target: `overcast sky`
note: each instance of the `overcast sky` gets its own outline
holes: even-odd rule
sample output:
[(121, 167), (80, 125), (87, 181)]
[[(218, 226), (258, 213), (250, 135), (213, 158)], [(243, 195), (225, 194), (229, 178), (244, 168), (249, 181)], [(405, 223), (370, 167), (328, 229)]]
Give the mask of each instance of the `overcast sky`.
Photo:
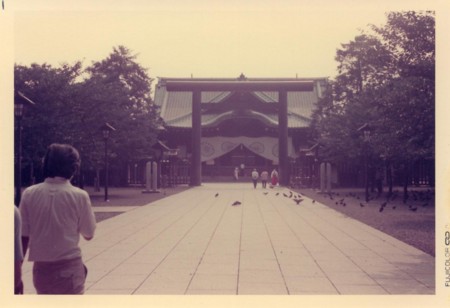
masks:
[[(382, 25), (386, 22), (384, 12), (396, 10), (436, 9), (437, 33), (437, 100), (436, 104), (437, 150), (436, 154), (437, 198), (439, 205), (437, 211), (439, 235), (444, 236), (444, 225), (448, 226), (448, 206), (450, 199), (450, 129), (447, 124), (450, 111), (450, 58), (449, 53), (450, 5), (448, 0), (201, 0), (82, 0), (71, 1), (51, 0), (4, 0), (5, 9), (0, 9), (0, 193), (3, 206), (1, 216), (12, 215), (12, 206), (7, 213), (7, 204), (12, 205), (13, 185), (13, 63), (28, 65), (34, 62), (41, 64), (45, 62), (57, 66), (63, 62), (83, 61), (85, 66), (105, 58), (111, 53), (113, 46), (124, 45), (138, 55), (137, 62), (148, 69), (151, 77), (233, 77), (242, 73), (250, 77), (334, 77), (336, 73), (335, 54), (340, 45), (354, 39), (360, 29), (367, 30), (369, 24)], [(11, 222), (0, 224), (0, 234), (12, 234)], [(8, 254), (0, 254), (0, 264), (9, 264)], [(5, 239), (0, 244), (11, 245)], [(438, 292), (443, 296), (449, 292)]]
[(64, 7), (57, 1), (39, 1), (34, 5), (22, 5), (18, 0), (14, 22), (14, 61), (18, 64), (28, 65), (34, 62), (58, 65), (64, 62), (72, 63), (81, 59), (85, 66), (105, 58), (112, 52), (113, 46), (124, 45), (138, 55), (137, 62), (148, 69), (150, 77), (236, 77), (243, 73), (248, 77), (334, 77), (337, 64), (333, 59), (340, 44), (349, 42), (363, 30), (369, 30), (369, 24), (382, 25), (386, 23), (385, 12), (403, 7), (394, 4), (380, 5), (384, 0), (378, 1), (373, 5), (362, 5), (360, 1), (211, 1), (128, 1), (129, 5), (116, 1), (76, 1), (77, 5)]

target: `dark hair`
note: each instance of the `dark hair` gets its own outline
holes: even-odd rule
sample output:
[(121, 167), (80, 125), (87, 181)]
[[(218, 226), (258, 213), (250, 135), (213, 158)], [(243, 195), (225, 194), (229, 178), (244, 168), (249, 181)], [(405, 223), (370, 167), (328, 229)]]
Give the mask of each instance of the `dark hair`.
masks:
[(57, 176), (62, 177), (69, 179), (73, 176), (78, 169), (80, 165), (80, 160), (78, 151), (70, 145), (66, 144), (60, 144), (54, 143), (49, 146), (43, 160), (43, 172), (44, 178)]

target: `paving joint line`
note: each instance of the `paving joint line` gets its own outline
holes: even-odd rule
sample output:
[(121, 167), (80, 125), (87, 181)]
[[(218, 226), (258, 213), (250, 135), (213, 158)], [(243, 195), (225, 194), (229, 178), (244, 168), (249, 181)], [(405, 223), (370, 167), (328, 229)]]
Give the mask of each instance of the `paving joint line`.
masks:
[[(268, 237), (272, 248), (273, 253), (277, 261), (277, 264), (280, 272), (283, 279), (284, 285), (286, 289), (288, 295), (290, 295), (290, 292), (286, 281), (285, 276), (281, 267), (275, 248), (274, 248), (272, 239), (263, 215), (261, 208), (261, 203), (259, 202), (257, 202), (258, 206), (258, 210), (262, 219)], [(256, 199), (256, 194), (255, 197), (256, 201), (259, 201), (257, 197)], [(270, 200), (269, 203), (270, 205)]]
[[(338, 294), (341, 294), (339, 290), (324, 270), (313, 256), (313, 255), (303, 242), (299, 237), (297, 233), (294, 231), (292, 227), (280, 212), (278, 208), (276, 207), (272, 201), (269, 202), (278, 214), (281, 219), (285, 222), (291, 232), (297, 239), (304, 248), (308, 253), (310, 257), (314, 260), (314, 262), (332, 285), (334, 287)], [(309, 224), (304, 218), (300, 216), (295, 212), (296, 216), (297, 216), (303, 221), (305, 221), (311, 228), (311, 224)], [(286, 202), (281, 202), (285, 207), (289, 207)], [(326, 239), (323, 235), (314, 228), (313, 229)], [(289, 210), (293, 211), (292, 209)]]
[[(151, 242), (164, 232), (174, 224), (183, 218), (185, 214), (189, 212), (190, 210), (188, 209), (175, 220), (173, 222), (163, 229), (139, 249), (137, 250), (127, 258), (118, 263), (116, 267), (113, 268), (104, 274), (103, 276), (99, 277), (97, 281), (88, 288), (86, 289), (88, 290), (92, 288), (97, 282), (104, 278), (113, 271), (115, 270), (115, 268), (123, 264), (131, 257), (135, 255)], [(110, 248), (119, 244), (128, 239), (128, 237), (126, 237), (118, 242), (109, 246), (103, 250), (93, 257), (88, 260), (91, 260), (93, 259)], [(145, 228), (149, 226), (147, 224), (146, 226), (141, 228), (135, 232), (134, 233), (140, 232), (141, 231)], [(167, 216), (169, 212), (164, 215), (160, 217), (153, 221), (154, 222), (164, 216)], [(198, 205), (194, 207), (194, 208), (198, 206)]]
[[(371, 249), (371, 247), (360, 241), (334, 223), (333, 221), (327, 220), (320, 216), (316, 213), (310, 209), (306, 208), (305, 209), (322, 220), (326, 222), (336, 228), (341, 232), (362, 245), (387, 262), (395, 267), (396, 269), (405, 274), (423, 286), (428, 289), (432, 289), (425, 284), (421, 281), (417, 279), (413, 276), (396, 265), (381, 255), (376, 251)], [(366, 274), (388, 293), (392, 294), (387, 290), (374, 278), (357, 264), (356, 264), (352, 258), (332, 242), (328, 241), (344, 255), (354, 264)], [(374, 233), (363, 231), (373, 236), (382, 241), (385, 242), (382, 238), (378, 236)], [(388, 243), (398, 249), (399, 249), (403, 252), (407, 252), (393, 244), (389, 242)], [(316, 231), (320, 234), (325, 238), (326, 238), (320, 231)], [(354, 219), (344, 214), (343, 215), (353, 220)], [(359, 225), (357, 229), (364, 230)], [(337, 212), (333, 209), (329, 208), (331, 210)], [(309, 225), (314, 228), (310, 223)], [(298, 213), (295, 214), (298, 216)]]
[[(222, 212), (212, 234), (209, 239), (205, 249), (198, 263), (190, 280), (188, 284), (184, 293), (186, 295), (192, 282), (197, 272), (198, 268), (202, 262), (203, 259), (205, 254), (217, 231), (218, 227), (220, 224), (226, 211), (227, 211), (227, 207), (225, 204)], [(216, 200), (211, 207), (212, 208), (216, 202)]]
[[(135, 294), (135, 293), (142, 285), (155, 271), (167, 258), (169, 255), (180, 243), (207, 213), (208, 212), (213, 208), (214, 204), (213, 202), (203, 213), (192, 225), (178, 241), (174, 245), (164, 257), (154, 268), (138, 286), (133, 290), (131, 294)], [(197, 204), (194, 208), (199, 206), (206, 200), (206, 196), (205, 199), (198, 203)], [(167, 228), (164, 230), (167, 230), (168, 226)]]

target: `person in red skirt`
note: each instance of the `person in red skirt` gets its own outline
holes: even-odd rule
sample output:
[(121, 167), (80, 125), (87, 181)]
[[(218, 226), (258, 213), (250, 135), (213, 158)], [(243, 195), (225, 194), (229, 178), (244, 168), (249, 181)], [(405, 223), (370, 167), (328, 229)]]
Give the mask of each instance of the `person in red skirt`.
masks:
[(273, 169), (272, 173), (271, 171), (271, 182), (272, 186), (276, 186), (278, 183), (278, 173), (276, 169)]

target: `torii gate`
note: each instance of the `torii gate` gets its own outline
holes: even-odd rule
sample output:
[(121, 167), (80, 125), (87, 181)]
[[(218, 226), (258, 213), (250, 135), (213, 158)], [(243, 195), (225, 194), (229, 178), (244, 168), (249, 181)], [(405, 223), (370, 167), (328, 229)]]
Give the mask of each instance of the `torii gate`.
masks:
[(287, 92), (292, 91), (312, 91), (314, 87), (314, 82), (302, 80), (273, 81), (261, 80), (252, 81), (244, 79), (239, 80), (223, 81), (217, 81), (211, 80), (207, 81), (199, 80), (167, 80), (166, 87), (167, 91), (182, 92), (192, 92), (192, 158), (191, 163), (190, 186), (201, 186), (201, 180), (201, 92), (206, 91), (240, 91), (244, 92), (265, 91), (278, 92), (279, 101), (278, 116), (279, 140), (279, 169), (280, 185), (289, 185), (288, 143), (288, 119)]

